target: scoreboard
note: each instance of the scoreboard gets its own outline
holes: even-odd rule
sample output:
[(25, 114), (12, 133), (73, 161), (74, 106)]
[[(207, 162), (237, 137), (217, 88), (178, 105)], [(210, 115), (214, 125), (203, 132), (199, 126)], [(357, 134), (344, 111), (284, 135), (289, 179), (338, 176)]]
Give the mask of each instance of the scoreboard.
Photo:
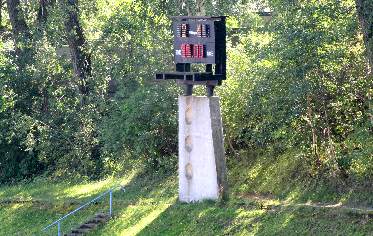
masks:
[(192, 63), (215, 64), (222, 63), (225, 59), (225, 40), (226, 36), (225, 23), (225, 17), (196, 18), (186, 17), (175, 17), (173, 22), (174, 42), (174, 53), (175, 63)]
[[(176, 72), (156, 73), (156, 79), (176, 79), (181, 83), (187, 85), (186, 95), (191, 95), (192, 91), (193, 85), (206, 85), (209, 96), (212, 96), (214, 87), (221, 84), (226, 78), (226, 16), (213, 17), (193, 16), (178, 16), (172, 18), (173, 21), (172, 25), (174, 40), (173, 48), (174, 54), (174, 60), (176, 68)], [(205, 71), (191, 71), (191, 64), (205, 64)]]

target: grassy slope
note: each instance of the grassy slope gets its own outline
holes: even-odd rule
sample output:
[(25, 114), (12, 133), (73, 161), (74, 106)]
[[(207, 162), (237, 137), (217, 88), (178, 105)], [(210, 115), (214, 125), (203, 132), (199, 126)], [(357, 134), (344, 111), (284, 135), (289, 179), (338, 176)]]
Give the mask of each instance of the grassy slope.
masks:
[[(373, 230), (372, 210), (359, 211), (333, 206), (327, 208), (317, 204), (334, 204), (339, 203), (345, 205), (365, 208), (373, 205), (372, 189), (361, 187), (351, 188), (337, 184), (329, 184), (317, 185), (315, 181), (304, 182), (298, 171), (301, 167), (302, 161), (294, 155), (285, 155), (275, 161), (265, 156), (258, 158), (245, 156), (242, 160), (231, 160), (230, 167), (230, 178), (232, 189), (231, 199), (225, 203), (206, 202), (195, 204), (183, 204), (177, 202), (177, 178), (173, 176), (159, 176), (135, 172), (122, 178), (110, 179), (98, 182), (81, 184), (63, 183), (51, 184), (41, 181), (27, 185), (0, 188), (0, 199), (11, 199), (40, 200), (32, 203), (0, 204), (0, 235), (40, 235), (40, 229), (53, 219), (73, 209), (88, 199), (114, 185), (124, 184), (128, 187), (125, 193), (119, 190), (114, 193), (114, 208), (115, 218), (105, 225), (90, 235), (230, 235), (235, 234), (242, 235), (300, 235), (307, 234), (330, 235), (369, 235)], [(77, 215), (76, 219), (80, 222), (86, 219), (96, 211), (103, 209), (107, 210), (107, 204), (101, 203)], [(64, 223), (64, 230), (73, 227), (72, 221)], [(316, 206), (310, 206), (306, 204), (316, 204)]]
[[(45, 180), (39, 180), (29, 184), (21, 184), (14, 186), (6, 186), (0, 187), (0, 235), (41, 235), (40, 230), (45, 226), (68, 212), (73, 210), (96, 195), (108, 189), (112, 186), (126, 184), (127, 180), (131, 179), (131, 174), (121, 179), (108, 179), (103, 181), (86, 183), (70, 183), (66, 182), (56, 183), (52, 183)], [(77, 224), (73, 222), (82, 222), (99, 209), (106, 207), (107, 209), (107, 204), (100, 203), (78, 214), (71, 219), (66, 221), (64, 227), (68, 228)], [(9, 200), (12, 201), (9, 205)]]

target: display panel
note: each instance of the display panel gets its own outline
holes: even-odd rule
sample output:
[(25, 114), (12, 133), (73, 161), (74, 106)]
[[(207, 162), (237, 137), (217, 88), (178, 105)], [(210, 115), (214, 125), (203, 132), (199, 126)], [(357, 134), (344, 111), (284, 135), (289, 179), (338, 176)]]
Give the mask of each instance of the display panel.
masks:
[[(174, 39), (174, 52), (175, 72), (156, 73), (156, 79), (161, 80), (167, 80), (174, 79), (185, 85), (185, 95), (192, 95), (193, 85), (205, 85), (206, 87), (208, 96), (213, 96), (214, 87), (222, 84), (222, 81), (226, 79), (226, 16), (213, 17), (193, 16), (178, 16), (172, 17), (173, 23), (172, 27)], [(204, 64), (205, 69), (202, 67), (192, 69), (192, 64)]]
[(174, 55), (175, 63), (192, 63), (213, 64), (222, 63), (225, 59), (225, 39), (226, 35), (225, 26), (225, 18), (221, 17), (208, 17), (204, 18), (192, 17), (191, 18), (175, 17), (173, 22), (174, 40)]

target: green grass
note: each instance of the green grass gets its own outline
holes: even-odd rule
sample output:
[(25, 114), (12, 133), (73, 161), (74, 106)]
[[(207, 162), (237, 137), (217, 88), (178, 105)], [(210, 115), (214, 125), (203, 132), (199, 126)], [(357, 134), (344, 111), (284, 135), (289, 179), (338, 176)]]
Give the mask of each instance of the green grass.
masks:
[[(369, 208), (372, 204), (372, 189), (354, 185), (338, 186), (327, 182), (317, 185), (317, 179), (305, 182), (306, 176), (302, 176), (301, 161), (294, 155), (288, 154), (277, 158), (275, 162), (266, 155), (256, 156), (245, 156), (230, 160), (229, 176), (231, 189), (230, 201), (224, 202), (215, 202), (209, 201), (191, 204), (185, 204), (177, 202), (177, 175), (158, 175), (134, 171), (127, 175), (96, 182), (74, 183), (61, 182), (53, 184), (43, 179), (32, 183), (0, 187), (0, 214), (0, 235), (42, 235), (39, 229), (82, 204), (112, 186), (126, 185), (126, 192), (117, 189), (114, 193), (114, 218), (106, 224), (90, 234), (91, 236), (98, 235), (373, 235), (373, 212)], [(85, 210), (63, 224), (63, 230), (71, 229), (87, 219), (97, 212), (107, 211), (107, 198), (104, 201)], [(341, 204), (348, 207), (359, 207), (363, 210), (344, 208), (338, 205), (325, 207), (321, 204)], [(13, 204), (4, 203), (4, 200), (12, 200)], [(56, 233), (55, 229), (48, 234)]]
[[(130, 174), (122, 178), (110, 178), (102, 181), (78, 183), (62, 182), (55, 183), (44, 180), (38, 180), (28, 184), (20, 184), (13, 186), (6, 186), (0, 187), (0, 235), (41, 235), (41, 229), (67, 213), (75, 209), (95, 196), (113, 186), (124, 185), (129, 181), (136, 172), (135, 171)], [(100, 202), (91, 207), (78, 213), (72, 218), (64, 222), (64, 229), (71, 229), (87, 219), (100, 209), (108, 207), (104, 202)]]
[(260, 155), (253, 153), (243, 153), (239, 157), (232, 161), (230, 169), (230, 180), (233, 184), (233, 191), (235, 195), (257, 194), (266, 195), (277, 199), (294, 203), (314, 202), (319, 203), (339, 203), (344, 205), (364, 207), (373, 207), (373, 176), (369, 179), (360, 182), (352, 179), (344, 179), (338, 176), (327, 178), (319, 176), (313, 176), (309, 173), (305, 158), (300, 155), (296, 152), (293, 152), (274, 157), (268, 154)]

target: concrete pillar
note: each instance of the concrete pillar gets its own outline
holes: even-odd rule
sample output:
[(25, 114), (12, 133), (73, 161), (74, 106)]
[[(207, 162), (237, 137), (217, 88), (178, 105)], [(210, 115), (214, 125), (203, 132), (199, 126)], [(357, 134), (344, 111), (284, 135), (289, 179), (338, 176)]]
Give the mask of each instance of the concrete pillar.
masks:
[(224, 152), (222, 123), (220, 111), (219, 97), (182, 96), (179, 96), (179, 200), (183, 202), (191, 202), (209, 199), (216, 200), (220, 197), (225, 198), (227, 191), (227, 185), (226, 168)]

